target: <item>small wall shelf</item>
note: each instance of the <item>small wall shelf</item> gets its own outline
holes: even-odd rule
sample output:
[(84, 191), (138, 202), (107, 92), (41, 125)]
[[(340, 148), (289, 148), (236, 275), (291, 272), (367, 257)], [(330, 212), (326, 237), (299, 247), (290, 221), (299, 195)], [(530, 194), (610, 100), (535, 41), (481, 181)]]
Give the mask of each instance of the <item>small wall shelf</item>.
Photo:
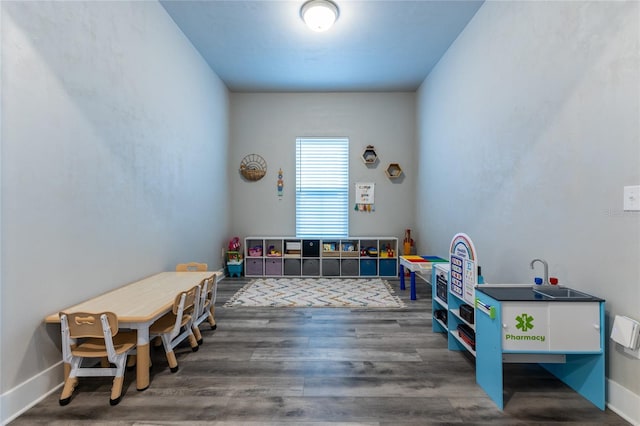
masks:
[(401, 177), (403, 173), (402, 169), (398, 163), (390, 163), (387, 168), (386, 167), (385, 173), (389, 179), (396, 179)]
[(378, 158), (377, 154), (373, 145), (368, 145), (365, 149), (361, 156), (362, 159), (365, 164), (374, 164), (377, 162)]

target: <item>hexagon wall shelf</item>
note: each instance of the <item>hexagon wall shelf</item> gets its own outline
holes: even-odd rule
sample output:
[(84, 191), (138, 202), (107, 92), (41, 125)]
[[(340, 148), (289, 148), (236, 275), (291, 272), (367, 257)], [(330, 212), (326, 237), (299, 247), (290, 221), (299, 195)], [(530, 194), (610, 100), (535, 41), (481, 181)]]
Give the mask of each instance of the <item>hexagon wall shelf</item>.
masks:
[(389, 179), (395, 179), (400, 178), (403, 172), (399, 164), (397, 163), (390, 163), (387, 168), (386, 167), (385, 173)]
[(373, 145), (368, 145), (362, 154), (361, 158), (365, 164), (374, 164), (377, 162), (378, 158), (377, 154)]

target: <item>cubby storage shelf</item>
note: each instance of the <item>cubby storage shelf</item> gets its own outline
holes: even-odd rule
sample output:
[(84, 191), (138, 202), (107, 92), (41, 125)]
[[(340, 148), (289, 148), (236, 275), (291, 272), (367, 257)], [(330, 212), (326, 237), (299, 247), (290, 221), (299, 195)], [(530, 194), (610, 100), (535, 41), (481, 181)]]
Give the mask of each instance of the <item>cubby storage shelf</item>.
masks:
[(272, 277), (285, 276), (298, 276), (311, 277), (315, 276), (332, 277), (396, 277), (398, 273), (398, 241), (396, 237), (358, 237), (323, 239), (286, 237), (246, 237), (244, 241), (245, 269), (245, 276), (249, 277), (268, 276)]
[[(460, 337), (458, 327), (461, 323), (465, 325), (475, 332), (475, 324), (468, 321), (460, 315), (460, 306), (466, 304), (463, 299), (450, 291), (449, 283), (450, 281), (450, 268), (448, 263), (442, 263), (434, 266), (431, 279), (432, 285), (432, 302), (433, 318), (432, 327), (434, 332), (447, 333), (448, 345), (449, 349), (458, 351), (465, 350), (475, 357), (476, 353), (473, 347)], [(446, 302), (441, 299), (438, 294), (438, 283), (445, 286), (444, 294), (446, 297)], [(445, 309), (447, 313), (445, 322), (436, 316), (436, 311)]]
[(433, 303), (433, 310), (438, 309), (438, 306), (446, 310), (448, 310), (448, 304), (440, 300), (437, 296), (433, 298), (434, 305)]
[(471, 323), (470, 323), (466, 320), (460, 315), (460, 310), (459, 308), (457, 309), (451, 309), (450, 312), (461, 322), (465, 324), (475, 331), (475, 324)]
[(476, 351), (466, 342), (460, 337), (459, 336), (457, 330), (449, 330), (449, 334), (461, 345), (472, 355), (475, 357), (476, 355)]
[(447, 326), (443, 321), (439, 319), (434, 317), (433, 320), (437, 323), (443, 328), (446, 329), (447, 327)]

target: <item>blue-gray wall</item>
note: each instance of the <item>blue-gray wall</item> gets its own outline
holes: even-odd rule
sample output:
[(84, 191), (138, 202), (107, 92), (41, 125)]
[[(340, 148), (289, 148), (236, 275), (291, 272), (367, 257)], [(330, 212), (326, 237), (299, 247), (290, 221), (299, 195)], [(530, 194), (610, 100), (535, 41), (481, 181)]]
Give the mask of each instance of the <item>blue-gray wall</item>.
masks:
[[(622, 186), (640, 183), (638, 2), (487, 2), (416, 93), (229, 94), (157, 2), (6, 2), (0, 2), (2, 46), (1, 175), (0, 352), (1, 421), (61, 382), (58, 329), (41, 325), (44, 316), (70, 304), (186, 260), (204, 260), (216, 268), (221, 265), (221, 249), (232, 235), (294, 233), (294, 145), (296, 136), (350, 136), (353, 181), (376, 182), (376, 214), (349, 213), (352, 235), (402, 235), (405, 227), (412, 227), (420, 252), (445, 255), (452, 235), (463, 230), (474, 239), (487, 280), (494, 282), (528, 282), (533, 278), (527, 262), (538, 256), (546, 258), (560, 282), (607, 298), (607, 315), (624, 314), (640, 318), (640, 215), (622, 211)], [(611, 346), (608, 355), (608, 399), (639, 422), (640, 363)], [(252, 153), (264, 156), (270, 169), (263, 180), (250, 183), (239, 178), (238, 167), (243, 156)], [(370, 170), (358, 158), (367, 144), (375, 145), (382, 162)], [(406, 179), (392, 184), (382, 172), (389, 162), (401, 163)], [(275, 173), (281, 166), (285, 173), (285, 196), (277, 200)]]
[(227, 198), (228, 91), (157, 2), (9, 2), (0, 3), (2, 18), (2, 118), (1, 303), (1, 367), (2, 421), (61, 382), (59, 327), (43, 326), (43, 317), (57, 310), (155, 272), (173, 268), (177, 262), (193, 260), (210, 262), (212, 268), (220, 267), (219, 247), (225, 239), (229, 215), (219, 204)]
[[(232, 219), (231, 234), (242, 236), (295, 236), (295, 150), (296, 136), (347, 136), (350, 142), (350, 201), (349, 224), (350, 234), (354, 236), (395, 236), (402, 239), (404, 229), (414, 224), (415, 160), (415, 93), (232, 93), (231, 98), (231, 141), (229, 167), (229, 179), (233, 196), (230, 200)], [(267, 175), (258, 182), (248, 182), (242, 179), (238, 171), (243, 156), (254, 153), (261, 155), (267, 162)], [(355, 196), (353, 192), (356, 182), (375, 182), (375, 212), (367, 213), (353, 211)], [(377, 167), (369, 167), (362, 161), (361, 156), (367, 145), (374, 145), (379, 159)], [(395, 181), (388, 180), (384, 172), (389, 163), (399, 163), (404, 172), (404, 177)], [(277, 172), (281, 167), (284, 173), (284, 196), (280, 199), (276, 192)]]
[[(550, 272), (564, 284), (605, 298), (608, 319), (616, 314), (628, 315), (640, 320), (640, 212), (623, 212), (623, 186), (640, 184), (640, 76), (639, 2), (489, 2), (485, 3), (421, 86), (418, 96), (418, 167), (417, 206), (426, 219), (417, 221), (421, 246), (434, 253), (446, 254), (453, 234), (465, 231), (474, 241), (486, 281), (494, 283), (533, 283), (534, 272), (529, 269), (530, 260), (540, 256), (550, 263)], [(625, 354), (608, 341), (608, 400), (616, 405), (629, 400), (624, 410), (640, 423), (640, 361)], [(437, 185), (419, 184), (436, 181)]]

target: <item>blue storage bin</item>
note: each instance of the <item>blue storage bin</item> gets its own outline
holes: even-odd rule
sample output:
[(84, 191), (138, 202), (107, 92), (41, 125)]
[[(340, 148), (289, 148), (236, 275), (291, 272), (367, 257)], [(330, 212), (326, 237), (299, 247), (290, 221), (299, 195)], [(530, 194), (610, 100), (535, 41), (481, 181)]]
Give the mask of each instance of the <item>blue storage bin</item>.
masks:
[(373, 259), (361, 259), (360, 262), (360, 275), (363, 276), (376, 276), (377, 274), (377, 261)]
[(397, 259), (379, 259), (379, 275), (387, 277), (394, 277), (398, 276), (397, 265)]

